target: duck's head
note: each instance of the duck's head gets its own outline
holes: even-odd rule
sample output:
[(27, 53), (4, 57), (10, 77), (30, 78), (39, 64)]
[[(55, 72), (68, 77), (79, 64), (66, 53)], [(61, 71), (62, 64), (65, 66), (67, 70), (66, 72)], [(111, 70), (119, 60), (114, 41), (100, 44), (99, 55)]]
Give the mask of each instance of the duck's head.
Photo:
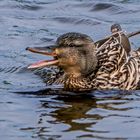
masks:
[(55, 65), (63, 69), (66, 75), (72, 75), (76, 77), (83, 76), (81, 75), (86, 75), (90, 73), (95, 70), (97, 64), (97, 60), (95, 50), (95, 46), (93, 40), (88, 36), (84, 34), (78, 33), (68, 33), (61, 35), (57, 40), (55, 44), (51, 46), (39, 48), (40, 47), (31, 48), (27, 48), (27, 50), (28, 50), (35, 53), (43, 54), (48, 56), (52, 56), (54, 58), (51, 60), (47, 60), (38, 62), (31, 65), (27, 68), (36, 68), (50, 66)]

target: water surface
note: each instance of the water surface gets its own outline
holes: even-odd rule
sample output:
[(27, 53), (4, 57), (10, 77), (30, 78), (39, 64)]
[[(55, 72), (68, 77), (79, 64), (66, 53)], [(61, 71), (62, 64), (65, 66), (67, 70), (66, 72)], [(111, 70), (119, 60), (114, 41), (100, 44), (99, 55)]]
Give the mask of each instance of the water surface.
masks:
[[(106, 0), (102, 1), (98, 0), (28, 0), (1, 0), (0, 3), (0, 138), (4, 140), (30, 140), (34, 139), (41, 140), (91, 140), (114, 140), (119, 139), (123, 140), (130, 139), (140, 139), (140, 91), (94, 91), (90, 93), (81, 94), (67, 93), (60, 90), (51, 90), (46, 88), (42, 75), (46, 69), (39, 69), (35, 71), (31, 71), (27, 70), (27, 66), (31, 63), (42, 59), (46, 59), (46, 57), (32, 54), (24, 49), (27, 47), (40, 46), (45, 46), (54, 43), (57, 37), (62, 34), (68, 32), (81, 32), (90, 35), (95, 41), (104, 37), (110, 34), (110, 26), (114, 23), (120, 23), (124, 31), (128, 32), (135, 31), (140, 29), (140, 0)], [(131, 38), (131, 40), (133, 49), (138, 48), (140, 43), (139, 36)]]

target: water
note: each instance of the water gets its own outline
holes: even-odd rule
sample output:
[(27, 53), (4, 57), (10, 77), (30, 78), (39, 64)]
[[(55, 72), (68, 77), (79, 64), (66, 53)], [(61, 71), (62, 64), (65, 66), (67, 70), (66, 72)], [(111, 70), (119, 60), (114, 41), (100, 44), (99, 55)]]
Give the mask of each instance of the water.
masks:
[[(82, 140), (123, 140), (130, 139), (128, 140), (140, 139), (140, 94), (139, 90), (126, 92), (122, 91), (94, 91), (91, 93), (79, 94), (62, 92), (61, 90), (47, 90), (42, 78), (38, 73), (45, 71), (43, 70), (30, 71), (26, 69), (28, 65), (39, 60), (46, 59), (46, 57), (40, 55), (36, 55), (26, 51), (25, 48), (35, 46), (45, 46), (53, 43), (60, 34), (73, 31), (85, 33), (91, 36), (95, 40), (100, 39), (110, 34), (110, 26), (114, 23), (120, 23), (127, 32), (135, 31), (140, 29), (140, 0), (106, 0), (102, 1), (98, 0), (28, 0), (1, 0), (0, 3), (0, 138), (3, 140)], [(131, 39), (133, 49), (134, 49), (140, 46), (139, 35)]]

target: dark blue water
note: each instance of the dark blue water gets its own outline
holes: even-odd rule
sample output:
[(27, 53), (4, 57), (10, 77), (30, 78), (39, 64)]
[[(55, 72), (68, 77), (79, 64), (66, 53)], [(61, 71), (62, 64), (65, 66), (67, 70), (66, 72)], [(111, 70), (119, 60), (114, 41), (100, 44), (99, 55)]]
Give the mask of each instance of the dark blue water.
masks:
[[(81, 94), (77, 95), (73, 93), (66, 93), (59, 90), (44, 90), (46, 88), (41, 75), (44, 71), (44, 69), (40, 69), (35, 71), (26, 70), (28, 65), (39, 60), (46, 59), (46, 57), (38, 55), (25, 51), (25, 47), (42, 46), (52, 44), (58, 36), (64, 33), (73, 31), (85, 33), (91, 36), (95, 41), (104, 37), (110, 34), (110, 26), (114, 23), (120, 23), (124, 31), (128, 32), (135, 31), (140, 29), (140, 0), (134, 0), (70, 0), (72, 1), (64, 0), (1, 0), (0, 3), (0, 140), (7, 140), (79, 140), (128, 140), (140, 139), (140, 91), (131, 91), (127, 92), (121, 91), (95, 91), (91, 93)], [(132, 48), (134, 49), (140, 46), (140, 36), (131, 38)]]

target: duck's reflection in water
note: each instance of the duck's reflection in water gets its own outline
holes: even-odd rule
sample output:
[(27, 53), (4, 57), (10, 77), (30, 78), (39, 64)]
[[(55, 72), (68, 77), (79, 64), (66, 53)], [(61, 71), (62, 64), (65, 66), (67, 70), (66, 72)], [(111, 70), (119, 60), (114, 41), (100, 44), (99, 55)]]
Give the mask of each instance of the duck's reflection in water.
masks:
[[(96, 119), (101, 119), (102, 117), (96, 114), (94, 115), (87, 114), (89, 113), (87, 112), (94, 108), (96, 108), (96, 101), (92, 96), (86, 95), (67, 95), (68, 96), (64, 95), (66, 96), (59, 96), (55, 97), (56, 100), (63, 101), (63, 103), (66, 105), (58, 107), (56, 110), (51, 112), (53, 118), (55, 118), (55, 121), (58, 122), (66, 124), (67, 124), (71, 127), (66, 131), (80, 130), (87, 131), (86, 128), (91, 126), (91, 125), (95, 123), (94, 121), (88, 122), (88, 120), (86, 122), (86, 119), (91, 119), (90, 118), (93, 120), (93, 119), (98, 120)], [(45, 108), (46, 108), (47, 105), (45, 105), (49, 103), (47, 102), (41, 103), (42, 107)]]
[(112, 91), (103, 92), (87, 93), (71, 93), (63, 91), (57, 90), (44, 90), (46, 91), (37, 92), (35, 96), (39, 100), (39, 104), (36, 109), (38, 113), (37, 123), (36, 126), (38, 127), (33, 128), (34, 134), (35, 137), (60, 138), (65, 135), (65, 137), (68, 133), (66, 132), (77, 132), (74, 137), (81, 137), (94, 138), (101, 134), (102, 133), (109, 133), (109, 132), (105, 130), (101, 130), (101, 131), (96, 129), (96, 123), (103, 121), (103, 119), (108, 117), (109, 116), (114, 115), (114, 111), (117, 111), (121, 113), (121, 112), (129, 110), (130, 108), (123, 107), (121, 108), (116, 106), (127, 104), (125, 103), (129, 102), (129, 99), (124, 97), (126, 97), (126, 95), (132, 94), (128, 92)]

